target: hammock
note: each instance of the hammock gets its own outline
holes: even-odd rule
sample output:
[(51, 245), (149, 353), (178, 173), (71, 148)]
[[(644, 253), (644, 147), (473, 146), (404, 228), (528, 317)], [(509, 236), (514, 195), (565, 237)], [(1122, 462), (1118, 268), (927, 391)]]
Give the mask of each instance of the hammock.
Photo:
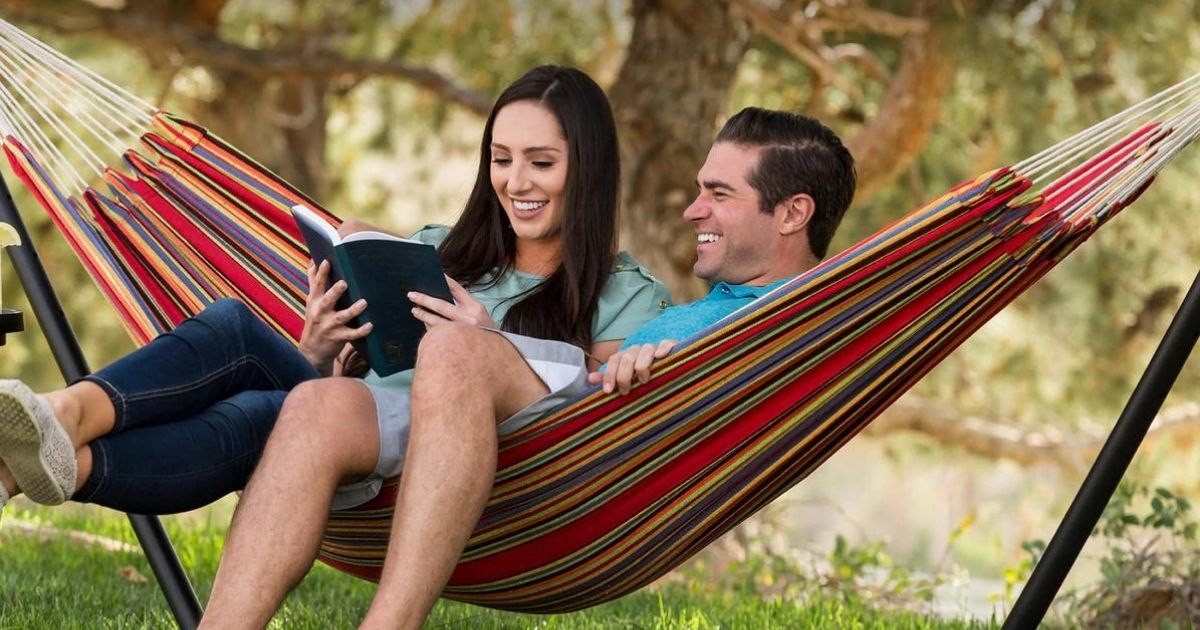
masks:
[[(591, 391), (501, 441), (494, 491), (444, 593), (449, 598), (513, 611), (560, 612), (583, 608), (627, 594), (663, 575), (807, 476), (963, 341), (1143, 191), (1158, 171), (1200, 132), (1200, 74), (1019, 164), (971, 179), (682, 344), (657, 370), (651, 382), (622, 397)], [(12, 168), (48, 213), (137, 341), (145, 342), (220, 296), (239, 296), (281, 332), (295, 340), (301, 330), (307, 257), (287, 208), (296, 202), (321, 206), (201, 127), (156, 109), (0, 21), (0, 125), (5, 135), (4, 152)], [(319, 559), (339, 570), (375, 580), (383, 563), (397, 485), (393, 481), (372, 503), (332, 515)]]

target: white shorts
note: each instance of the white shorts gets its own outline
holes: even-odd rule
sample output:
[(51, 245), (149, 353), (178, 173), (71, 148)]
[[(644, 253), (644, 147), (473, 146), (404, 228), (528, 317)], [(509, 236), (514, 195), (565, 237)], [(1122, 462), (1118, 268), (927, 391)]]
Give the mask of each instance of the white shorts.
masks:
[[(502, 331), (492, 330), (509, 341), (546, 386), (549, 392), (498, 424), (498, 436), (504, 436), (523, 428), (549, 411), (576, 396), (587, 388), (587, 371), (585, 353), (578, 347), (562, 342), (534, 338)], [(379, 458), (373, 472), (363, 480), (337, 488), (332, 507), (335, 511), (361, 505), (377, 496), (384, 481), (401, 473), (408, 444), (411, 422), (411, 392), (407, 389), (387, 388), (364, 383), (374, 399), (380, 440)]]

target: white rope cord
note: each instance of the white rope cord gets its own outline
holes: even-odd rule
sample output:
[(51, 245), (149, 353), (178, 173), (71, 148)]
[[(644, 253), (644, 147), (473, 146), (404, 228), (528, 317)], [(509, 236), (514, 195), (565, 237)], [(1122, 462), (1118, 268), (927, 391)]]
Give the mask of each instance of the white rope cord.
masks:
[(0, 68), (0, 78), (6, 84), (13, 84), (13, 89), (0, 89), (0, 102), (2, 102), (10, 120), (14, 122), (13, 135), (25, 139), (26, 146), (32, 151), (40, 151), (52, 161), (44, 165), (60, 187), (70, 181), (83, 182), (75, 168), (62, 152), (57, 143), (49, 139), (43, 127), (31, 116), (29, 108), (18, 102), (18, 97), (24, 89), (7, 70)]
[[(84, 138), (93, 137), (119, 155), (135, 141), (139, 132), (145, 129), (149, 122), (149, 116), (129, 109), (129, 105), (118, 105), (84, 87), (86, 80), (78, 70), (25, 45), (19, 43), (8, 47), (16, 56), (15, 62), (29, 69), (30, 75), (35, 77), (48, 76), (45, 80), (35, 79), (36, 85), (41, 86), (49, 104), (61, 107), (82, 123), (82, 128), (88, 131)], [(0, 23), (0, 38), (8, 38), (14, 34), (10, 31), (5, 31)], [(132, 126), (136, 127), (137, 131), (128, 130)]]
[[(90, 174), (100, 174), (108, 163), (96, 152), (101, 148), (118, 156), (136, 145), (142, 133), (151, 126), (156, 109), (145, 101), (69, 58), (5, 21), (0, 19), (0, 76), (4, 81), (0, 92), (9, 92), (2, 98), (5, 114), (0, 121), (6, 132), (23, 139), (30, 150), (47, 158), (46, 172), (64, 192), (73, 194), (86, 189)], [(46, 131), (52, 131), (61, 139), (52, 142)]]
[[(28, 81), (22, 81), (18, 75), (13, 74), (10, 66), (13, 62), (7, 50), (0, 47), (0, 67), (5, 74), (10, 77), (10, 83), (23, 97), (27, 105), (45, 120), (70, 148), (74, 150), (76, 156), (84, 163), (87, 168), (92, 169), (98, 174), (104, 169), (104, 161), (97, 155), (63, 121), (54, 107), (47, 105), (24, 85), (27, 83), (34, 86), (40, 85), (35, 78), (26, 74)], [(19, 65), (15, 70), (22, 71)]]
[[(20, 59), (15, 59), (9, 56), (9, 51), (0, 48), (0, 57), (13, 61), (30, 79), (30, 84), (40, 91), (39, 106), (47, 110), (52, 109), (62, 110), (88, 131), (91, 137), (117, 155), (121, 155), (129, 145), (110, 130), (110, 125), (97, 119), (91, 112), (96, 112), (107, 118), (107, 123), (113, 123), (120, 127), (120, 122), (105, 114), (101, 109), (88, 106), (88, 102), (73, 98), (66, 88), (67, 82), (54, 77), (42, 81), (41, 72), (54, 72)], [(76, 143), (82, 146), (87, 146), (87, 138), (77, 133), (73, 133)], [(15, 54), (22, 54), (18, 49)]]
[[(33, 73), (50, 75), (48, 80), (38, 82), (55, 91), (54, 101), (69, 109), (79, 111), (81, 116), (87, 117), (91, 125), (88, 129), (97, 133), (102, 133), (109, 138), (108, 142), (120, 153), (128, 146), (128, 140), (119, 140), (117, 134), (124, 131), (134, 123), (143, 128), (148, 122), (148, 118), (131, 116), (127, 108), (121, 108), (85, 89), (80, 77), (71, 75), (69, 68), (56, 67), (53, 61), (23, 46), (13, 46), (12, 50), (18, 57), (18, 63), (29, 68)], [(8, 35), (0, 31), (0, 39)], [(100, 123), (97, 117), (103, 118), (105, 123)]]
[(95, 93), (105, 96), (114, 102), (123, 104), (126, 110), (140, 112), (147, 121), (157, 111), (156, 107), (120, 86), (70, 58), (53, 48), (12, 25), (0, 18), (0, 30), (11, 33), (16, 40), (23, 42), (33, 49), (41, 52), (44, 57), (54, 62), (59, 68), (68, 69), (68, 73), (78, 77), (83, 82), (94, 87)]
[(1085, 186), (1075, 193), (1060, 206), (1064, 220), (1073, 221), (1089, 216), (1104, 218), (1119, 204), (1127, 203), (1132, 195), (1145, 185), (1171, 160), (1195, 139), (1200, 129), (1200, 104), (1193, 104), (1190, 108), (1168, 121), (1164, 121), (1162, 129), (1141, 141), (1138, 148), (1128, 157), (1110, 166), (1097, 186)]
[(1069, 169), (1117, 139), (1152, 120), (1166, 118), (1175, 111), (1188, 106), (1200, 93), (1200, 73), (1117, 114), (1018, 164), (1015, 169), (1037, 181), (1055, 175), (1057, 171)]
[(1118, 192), (1120, 200), (1124, 203), (1139, 188), (1143, 186), (1181, 152), (1200, 136), (1200, 102), (1170, 122), (1172, 129), (1171, 134), (1150, 153), (1142, 158), (1147, 161), (1147, 168), (1138, 181), (1131, 182)]
[[(1048, 179), (1060, 177), (1066, 171), (1086, 161), (1119, 140), (1131, 134), (1141, 127), (1156, 120), (1160, 122), (1185, 110), (1195, 101), (1196, 93), (1190, 93), (1173, 99), (1141, 120), (1134, 121), (1124, 126), (1116, 126), (1085, 143), (1081, 144), (1069, 153), (1061, 157), (1057, 164), (1049, 165), (1043, 172), (1030, 176), (1036, 183), (1041, 183)], [(1184, 101), (1184, 96), (1191, 97)]]
[(1127, 126), (1138, 121), (1144, 121), (1157, 109), (1165, 103), (1171, 102), (1183, 94), (1194, 93), (1200, 85), (1200, 72), (1181, 82), (1081, 131), (1018, 163), (1013, 167), (1025, 174), (1040, 167), (1047, 162), (1053, 163), (1059, 156), (1071, 151), (1080, 144), (1090, 142), (1097, 134)]

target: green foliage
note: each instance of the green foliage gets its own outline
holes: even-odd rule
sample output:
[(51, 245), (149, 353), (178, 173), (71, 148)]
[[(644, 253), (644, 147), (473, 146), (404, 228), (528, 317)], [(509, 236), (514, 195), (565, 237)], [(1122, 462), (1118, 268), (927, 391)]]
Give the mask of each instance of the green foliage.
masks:
[(1093, 584), (1073, 590), (1064, 596), (1060, 608), (1065, 619), (1084, 619), (1091, 627), (1187, 627), (1189, 617), (1194, 624), (1194, 611), (1200, 603), (1200, 544), (1197, 540), (1197, 522), (1187, 499), (1162, 486), (1151, 491), (1142, 484), (1124, 482), (1119, 486), (1092, 535), (1093, 541), (1105, 545), (1105, 550), (1099, 559), (1099, 577)]
[(936, 588), (946, 581), (940, 571), (929, 575), (918, 574), (894, 561), (882, 541), (870, 541), (859, 546), (837, 534), (834, 545), (823, 559), (814, 561), (805, 554), (797, 553), (790, 549), (775, 549), (769, 539), (775, 536), (777, 525), (756, 522), (752, 528), (743, 527), (732, 537), (739, 541), (735, 560), (722, 559), (720, 554), (702, 555), (677, 570), (674, 581), (711, 596), (729, 595), (738, 598), (775, 600), (807, 603), (835, 601), (849, 607), (885, 611), (905, 610), (917, 614), (930, 614)]

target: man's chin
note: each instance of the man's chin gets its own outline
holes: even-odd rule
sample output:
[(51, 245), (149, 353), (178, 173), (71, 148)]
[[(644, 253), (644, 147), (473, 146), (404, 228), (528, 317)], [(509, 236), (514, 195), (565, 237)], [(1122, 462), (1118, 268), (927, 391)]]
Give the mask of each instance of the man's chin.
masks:
[(714, 278), (718, 275), (716, 270), (706, 265), (702, 265), (698, 260), (693, 266), (693, 274), (697, 277), (710, 283), (714, 283), (715, 282)]

